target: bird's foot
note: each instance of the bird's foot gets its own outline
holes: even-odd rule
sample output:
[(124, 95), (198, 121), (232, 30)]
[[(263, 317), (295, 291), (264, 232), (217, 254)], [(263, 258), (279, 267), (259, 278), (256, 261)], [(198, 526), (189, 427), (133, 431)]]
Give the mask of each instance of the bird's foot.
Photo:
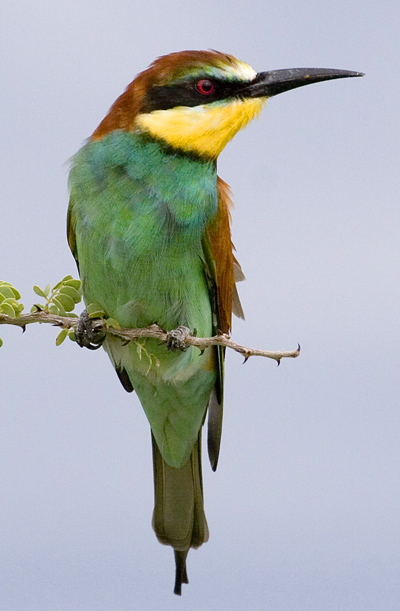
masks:
[(100, 348), (105, 338), (105, 334), (103, 330), (95, 327), (96, 320), (89, 317), (86, 309), (81, 313), (74, 331), (76, 340), (76, 341), (80, 347), (85, 347), (91, 350), (96, 350)]
[(167, 349), (171, 351), (186, 351), (188, 347), (185, 341), (186, 337), (191, 334), (189, 328), (182, 325), (166, 333), (168, 337), (166, 343)]

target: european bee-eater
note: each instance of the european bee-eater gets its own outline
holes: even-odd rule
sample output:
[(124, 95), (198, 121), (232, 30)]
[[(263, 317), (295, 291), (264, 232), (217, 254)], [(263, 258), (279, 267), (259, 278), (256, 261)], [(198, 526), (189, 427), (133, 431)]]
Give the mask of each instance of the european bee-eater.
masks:
[[(230, 188), (217, 175), (217, 158), (227, 143), (259, 113), (268, 98), (284, 91), (320, 81), (362, 75), (355, 72), (325, 69), (288, 69), (257, 73), (248, 65), (229, 55), (214, 51), (185, 51), (161, 57), (133, 80), (73, 160), (70, 176), (70, 202), (68, 218), (68, 241), (79, 267), (85, 304), (96, 303), (123, 327), (145, 327), (155, 322), (168, 332), (183, 325), (203, 337), (230, 330), (232, 313), (243, 316), (235, 285), (243, 276), (233, 253), (230, 229)], [(208, 410), (208, 451), (213, 471), (217, 466), (221, 436), (222, 416), (224, 349), (209, 348), (202, 353), (192, 347), (184, 351), (173, 351), (155, 340), (127, 344), (108, 334), (103, 344), (126, 391), (136, 391), (151, 425), (153, 453), (155, 504), (152, 523), (158, 540), (174, 548), (176, 567), (175, 594), (181, 594), (181, 583), (187, 583), (186, 558), (190, 547), (197, 548), (208, 539), (208, 529), (204, 511), (201, 466), (201, 429)]]

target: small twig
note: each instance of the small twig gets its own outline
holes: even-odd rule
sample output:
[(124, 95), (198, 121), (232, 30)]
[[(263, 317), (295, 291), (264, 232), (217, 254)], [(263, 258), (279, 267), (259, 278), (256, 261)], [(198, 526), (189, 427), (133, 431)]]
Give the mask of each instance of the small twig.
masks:
[[(201, 352), (212, 345), (219, 345), (230, 348), (244, 356), (244, 363), (252, 356), (260, 356), (276, 360), (279, 365), (281, 358), (296, 358), (300, 353), (300, 346), (295, 350), (285, 352), (281, 351), (269, 351), (250, 348), (240, 345), (232, 341), (228, 335), (224, 334), (218, 335), (208, 338), (202, 338), (187, 334), (184, 338), (185, 343), (189, 346), (196, 346)], [(102, 319), (93, 319), (93, 325), (96, 330), (102, 330), (107, 334), (118, 337), (127, 341), (134, 341), (140, 338), (155, 338), (166, 344), (169, 335), (162, 328), (155, 324), (145, 328), (133, 329), (123, 328), (107, 327), (106, 322)], [(12, 318), (4, 314), (0, 314), (0, 325), (5, 324), (17, 326), (25, 329), (26, 325), (39, 322), (50, 324), (67, 329), (73, 329), (77, 322), (77, 318), (60, 316), (41, 311), (27, 314), (23, 314), (16, 318)]]

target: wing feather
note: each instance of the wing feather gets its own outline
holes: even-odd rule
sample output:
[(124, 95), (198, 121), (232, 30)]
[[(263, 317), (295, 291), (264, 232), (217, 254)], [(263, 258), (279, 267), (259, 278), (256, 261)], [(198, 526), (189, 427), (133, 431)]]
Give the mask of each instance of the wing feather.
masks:
[(218, 194), (218, 212), (213, 222), (208, 228), (208, 233), (213, 259), (215, 263), (215, 267), (219, 323), (221, 332), (228, 333), (231, 327), (232, 312), (243, 318), (243, 312), (236, 289), (235, 282), (244, 279), (243, 273), (233, 253), (234, 247), (231, 240), (231, 232), (230, 228), (231, 220), (231, 215), (230, 210), (233, 206), (229, 186), (218, 176), (217, 188)]
[[(214, 317), (214, 333), (222, 332), (227, 334), (231, 327), (232, 312), (243, 318), (243, 312), (237, 291), (235, 281), (243, 280), (244, 276), (239, 264), (234, 256), (231, 238), (230, 224), (231, 220), (230, 209), (233, 205), (229, 187), (223, 180), (218, 177), (217, 187), (218, 193), (218, 212), (212, 224), (208, 227), (207, 238), (204, 243), (205, 262), (206, 266), (205, 270)], [(208, 410), (208, 453), (213, 471), (217, 468), (221, 439), (223, 412), (223, 387), (225, 348), (221, 347), (215, 347), (215, 360), (218, 371), (215, 389), (211, 395)]]
[(78, 271), (79, 269), (78, 259), (77, 252), (76, 244), (75, 225), (72, 209), (71, 202), (68, 209), (67, 218), (67, 238), (69, 246), (78, 266)]

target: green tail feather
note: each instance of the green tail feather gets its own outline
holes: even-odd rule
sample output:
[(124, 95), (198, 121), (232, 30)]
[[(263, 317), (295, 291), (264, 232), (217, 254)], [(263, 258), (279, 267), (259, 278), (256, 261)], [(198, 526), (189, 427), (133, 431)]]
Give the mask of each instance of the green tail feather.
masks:
[(153, 435), (152, 436), (155, 501), (152, 524), (157, 537), (160, 543), (172, 546), (175, 552), (176, 572), (175, 593), (180, 595), (182, 583), (188, 583), (186, 568), (186, 557), (190, 547), (197, 548), (208, 540), (209, 534), (204, 510), (201, 465), (201, 446), (200, 433), (191, 455), (183, 467), (179, 469), (170, 466), (163, 460)]

